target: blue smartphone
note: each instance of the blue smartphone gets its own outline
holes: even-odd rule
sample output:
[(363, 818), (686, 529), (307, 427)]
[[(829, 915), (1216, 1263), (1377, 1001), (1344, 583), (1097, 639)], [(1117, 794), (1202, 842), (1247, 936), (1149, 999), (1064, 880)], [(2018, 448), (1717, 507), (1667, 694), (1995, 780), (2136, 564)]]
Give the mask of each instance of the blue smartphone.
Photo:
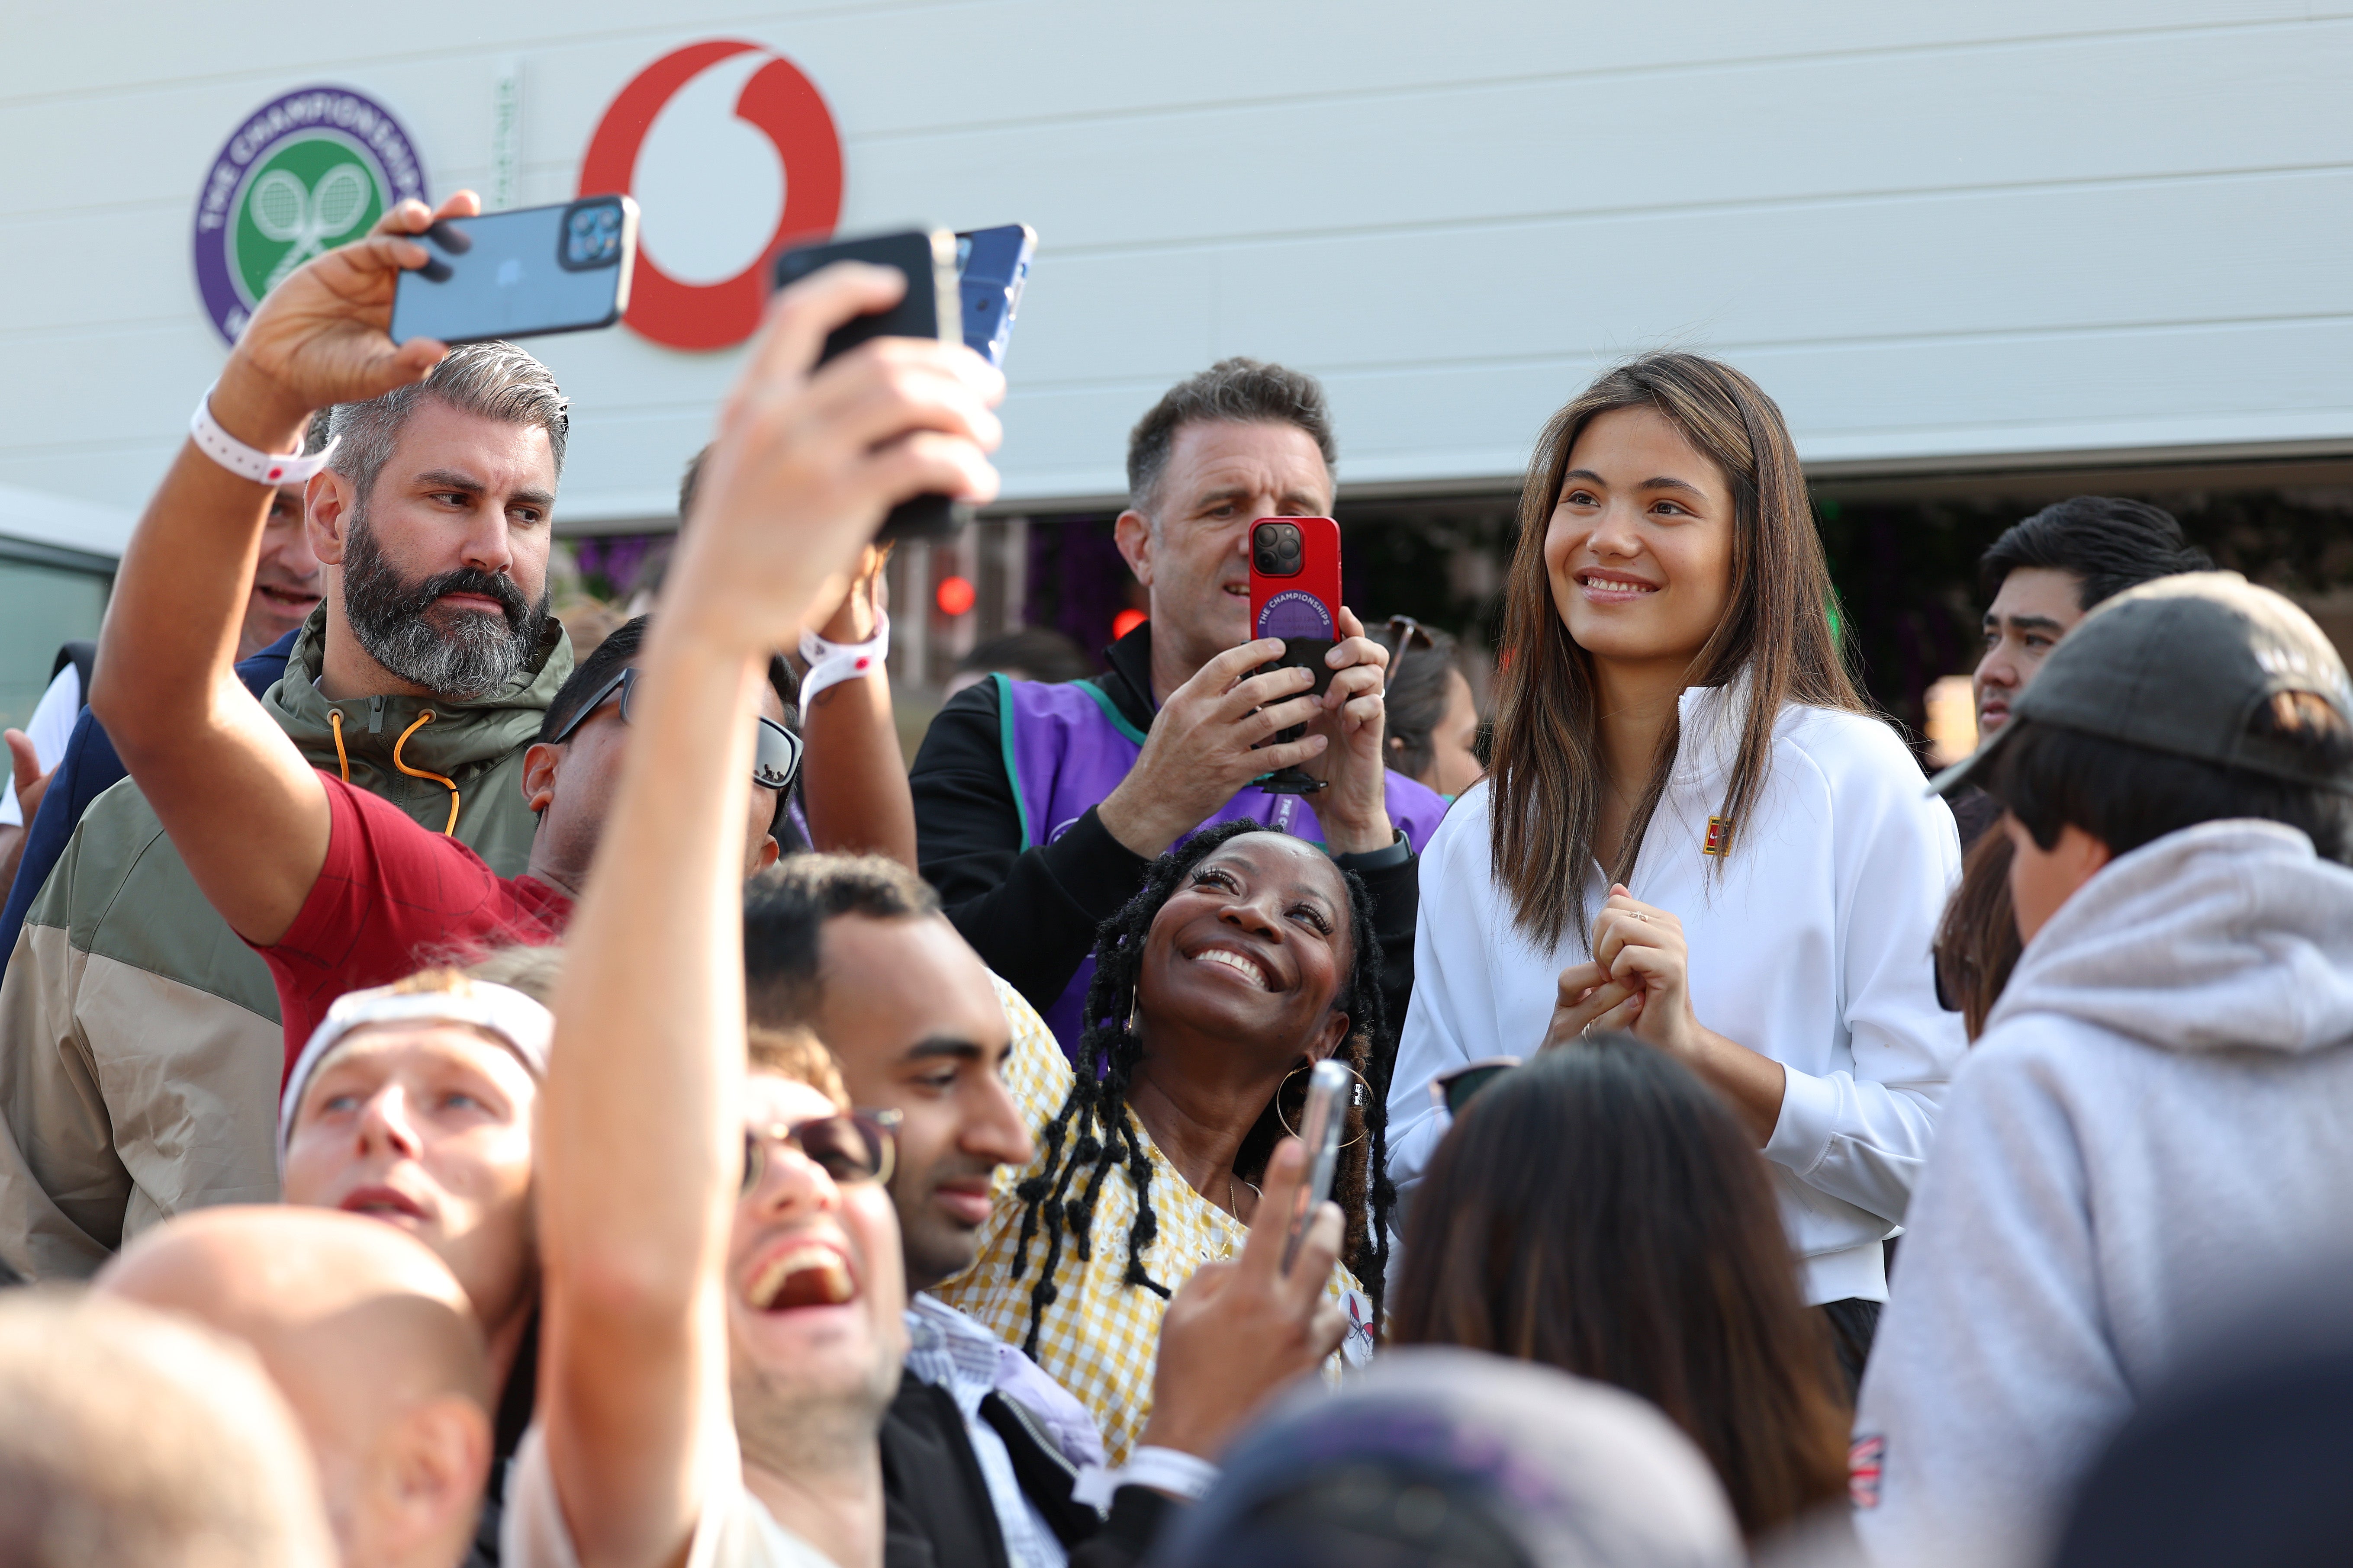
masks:
[(423, 336), (450, 344), (610, 327), (628, 308), (639, 217), (637, 204), (625, 195), (590, 196), (567, 203), (438, 221), (418, 238), (429, 254), (426, 267), (402, 273), (396, 287), (390, 334), (397, 343)]
[(964, 339), (967, 345), (1000, 370), (1036, 247), (1036, 232), (1026, 225), (1008, 225), (972, 231), (960, 231), (955, 235)]

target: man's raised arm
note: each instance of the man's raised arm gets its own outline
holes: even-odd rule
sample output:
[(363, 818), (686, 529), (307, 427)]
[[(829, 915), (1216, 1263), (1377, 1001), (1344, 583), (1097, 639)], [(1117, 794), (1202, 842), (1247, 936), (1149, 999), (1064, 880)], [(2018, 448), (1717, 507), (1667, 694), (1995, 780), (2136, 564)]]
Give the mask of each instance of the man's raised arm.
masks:
[(701, 1487), (731, 1425), (723, 1268), (742, 1167), (744, 1056), (741, 829), (749, 787), (751, 731), (740, 720), (772, 649), (791, 644), (814, 602), (839, 597), (865, 542), (891, 503), (919, 493), (993, 495), (997, 374), (960, 345), (884, 338), (812, 373), (820, 344), (832, 327), (893, 303), (904, 283), (895, 272), (843, 264), (815, 275), (783, 296), (729, 401), (668, 589), (693, 614), (655, 617), (646, 647), (629, 747), (594, 879), (571, 926), (537, 1147), (545, 1318), (539, 1418), (564, 1523), (580, 1563), (649, 1565), (680, 1561), (702, 1510)]
[[(237, 473), (189, 438), (144, 512), (120, 565), (89, 702), (207, 898), (237, 933), (261, 945), (274, 942), (295, 920), (325, 859), (330, 830), (329, 803), (310, 765), (236, 677), (233, 665), (274, 483)], [(365, 400), (422, 378), (448, 352), (430, 339), (395, 346), (387, 331), (398, 273), (427, 260), (424, 247), (402, 237), (422, 231), (434, 216), (412, 200), (388, 213), (370, 237), (321, 256), (290, 276), (260, 304), (207, 399), (213, 420), (230, 438), (260, 454), (285, 454), (295, 448), (307, 416), (337, 402)], [(460, 192), (441, 208), (441, 216), (467, 216), (479, 209), (472, 193)]]

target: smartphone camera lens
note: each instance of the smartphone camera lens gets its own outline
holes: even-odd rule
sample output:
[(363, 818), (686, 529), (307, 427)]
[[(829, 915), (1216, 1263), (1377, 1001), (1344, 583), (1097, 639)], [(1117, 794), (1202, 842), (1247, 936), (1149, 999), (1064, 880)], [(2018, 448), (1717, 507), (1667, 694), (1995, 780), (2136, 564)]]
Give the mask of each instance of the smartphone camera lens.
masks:
[(570, 270), (587, 270), (612, 264), (619, 260), (623, 216), (617, 204), (604, 201), (579, 205), (565, 215), (562, 264)]

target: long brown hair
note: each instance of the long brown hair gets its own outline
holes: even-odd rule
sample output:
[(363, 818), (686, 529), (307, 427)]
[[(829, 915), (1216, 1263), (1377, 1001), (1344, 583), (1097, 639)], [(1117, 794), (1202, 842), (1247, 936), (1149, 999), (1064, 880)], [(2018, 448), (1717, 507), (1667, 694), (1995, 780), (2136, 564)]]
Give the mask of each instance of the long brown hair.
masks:
[(1685, 1067), (1626, 1036), (1604, 1034), (1537, 1057), (1482, 1089), (1443, 1140), (1409, 1208), (1390, 1338), (1393, 1342), (1450, 1344), (1546, 1364), (1627, 1389), (1660, 1406), (1707, 1455), (1752, 1538), (1845, 1493), (1847, 1410), (1823, 1319), (1804, 1306), (1765, 1163), (1722, 1102)]
[(2003, 992), (2022, 951), (2008, 885), (2013, 844), (1998, 821), (1970, 846), (1964, 858), (1962, 874), (1941, 917), (1931, 948), (1942, 1001), (1962, 1014), (1968, 1037), (1973, 1042), (1983, 1033), (1986, 1019)]
[[(1737, 826), (1766, 787), (1773, 728), (1785, 702), (1862, 711), (1830, 623), (1833, 592), (1795, 448), (1777, 405), (1745, 375), (1728, 365), (1688, 353), (1651, 353), (1608, 372), (1552, 417), (1538, 440), (1519, 508), (1520, 536), (1507, 583), (1504, 648), (1497, 680), (1490, 830), (1493, 868), (1513, 897), (1517, 923), (1532, 936), (1555, 943), (1567, 929), (1587, 936), (1583, 899), (1605, 792), (1597, 687), (1591, 656), (1572, 640), (1555, 604), (1543, 547), (1576, 440), (1594, 416), (1622, 408), (1648, 407), (1666, 417), (1722, 472), (1736, 503), (1727, 611), (1693, 663), (1693, 683), (1718, 687), (1747, 674), (1751, 698), (1720, 816)], [(1628, 881), (1672, 768), (1680, 738), (1679, 719), (1672, 717), (1608, 879)]]

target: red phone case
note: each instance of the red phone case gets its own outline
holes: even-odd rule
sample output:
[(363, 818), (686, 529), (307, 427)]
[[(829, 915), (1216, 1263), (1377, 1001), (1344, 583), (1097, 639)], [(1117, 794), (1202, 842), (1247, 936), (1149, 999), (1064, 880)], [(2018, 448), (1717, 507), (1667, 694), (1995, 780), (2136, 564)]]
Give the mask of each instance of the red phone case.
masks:
[[(1262, 518), (1252, 523), (1250, 558), (1250, 623), (1252, 637), (1282, 637), (1286, 643), (1285, 654), (1273, 663), (1309, 668), (1317, 677), (1313, 690), (1319, 695), (1328, 688), (1332, 673), (1324, 657), (1340, 637), (1337, 616), (1341, 601), (1340, 542), (1337, 521), (1328, 517)], [(1261, 530), (1295, 528), (1300, 546), (1298, 567), (1276, 572), (1262, 571)]]

